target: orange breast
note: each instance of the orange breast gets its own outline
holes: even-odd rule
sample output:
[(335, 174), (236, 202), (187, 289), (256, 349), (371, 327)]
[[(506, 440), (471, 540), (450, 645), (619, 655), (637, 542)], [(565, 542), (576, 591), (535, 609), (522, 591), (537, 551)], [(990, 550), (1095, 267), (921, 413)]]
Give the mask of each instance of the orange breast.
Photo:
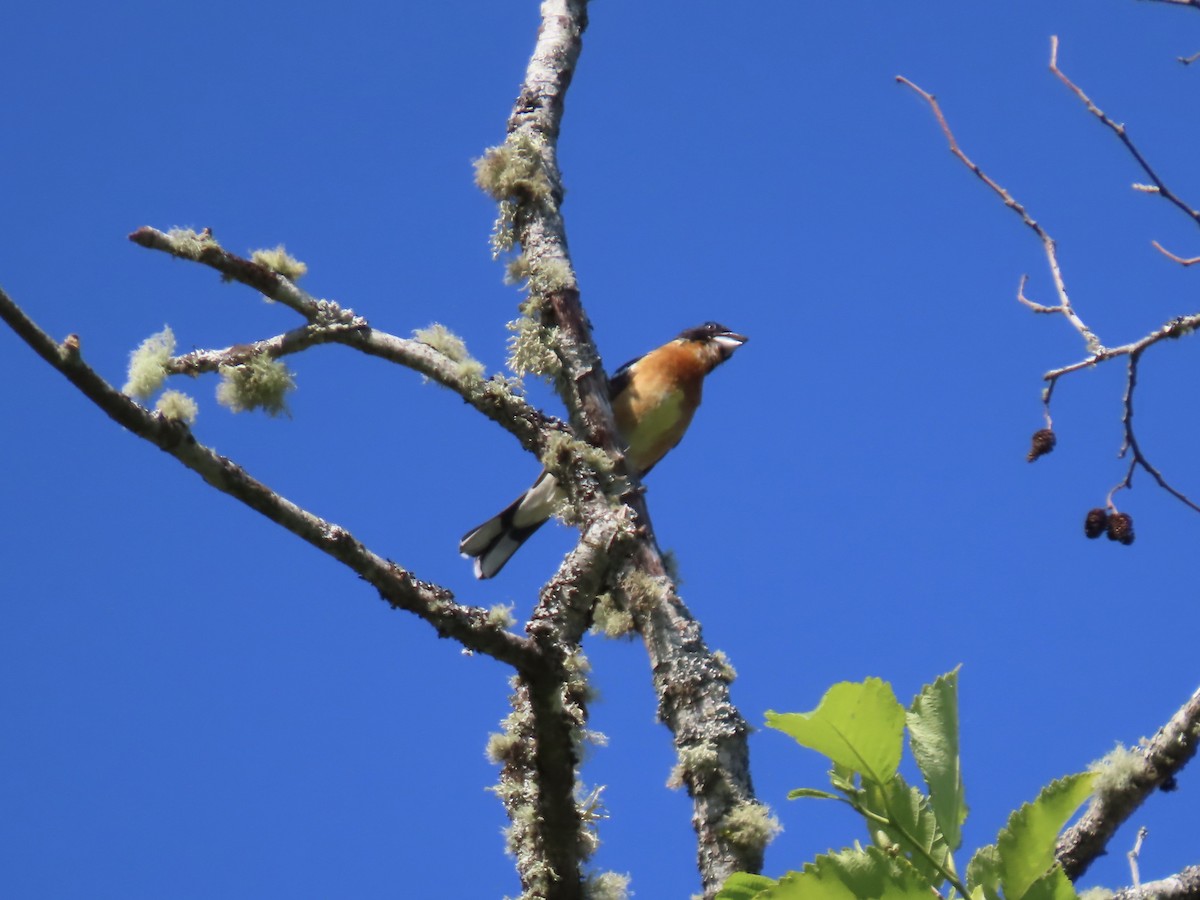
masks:
[(630, 466), (642, 474), (648, 471), (682, 438), (700, 401), (704, 370), (702, 361), (686, 346), (674, 343), (659, 348), (639, 361), (627, 387), (612, 403), (617, 424), (628, 444), (628, 461)]

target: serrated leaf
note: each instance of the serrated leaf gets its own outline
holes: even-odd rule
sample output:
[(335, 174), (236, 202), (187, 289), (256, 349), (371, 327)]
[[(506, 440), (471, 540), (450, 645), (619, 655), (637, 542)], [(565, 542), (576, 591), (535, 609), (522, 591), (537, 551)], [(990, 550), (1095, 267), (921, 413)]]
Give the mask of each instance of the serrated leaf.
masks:
[(1060, 865), (1056, 864), (1051, 870), (1035, 881), (1024, 895), (1024, 900), (1078, 900), (1078, 896), (1071, 882)]
[(885, 849), (889, 846), (896, 845), (922, 876), (936, 888), (946, 880), (942, 870), (946, 868), (951, 852), (940, 832), (936, 818), (925, 797), (919, 789), (907, 785), (898, 773), (883, 785), (869, 783), (861, 798), (864, 807), (876, 815), (886, 818), (890, 824), (868, 821), (868, 828), (875, 843)]
[(737, 872), (729, 877), (722, 888), (716, 896), (715, 900), (753, 900), (760, 897), (764, 891), (776, 885), (776, 881), (761, 875), (741, 872)]
[(803, 871), (788, 873), (761, 899), (780, 900), (931, 900), (931, 886), (905, 860), (892, 858), (875, 846), (864, 850), (858, 849), (823, 855), (805, 865)]
[(906, 717), (912, 751), (929, 791), (930, 803), (945, 841), (952, 852), (961, 845), (961, 829), (967, 815), (961, 771), (958, 721), (957, 668), (928, 685), (915, 697)]
[(1055, 864), (1054, 852), (1058, 836), (1069, 819), (1089, 796), (1095, 775), (1091, 773), (1079, 773), (1055, 781), (1043, 789), (1034, 802), (1025, 804), (1010, 816), (1007, 826), (1000, 832), (997, 843), (1000, 881), (1006, 900), (1021, 900), (1034, 882), (1046, 874)]
[(841, 682), (827, 691), (816, 710), (809, 713), (767, 713), (767, 725), (794, 737), (801, 745), (826, 755), (837, 765), (848, 767), (878, 782), (883, 782), (896, 772), (901, 757), (905, 713), (889, 684), (877, 678), (869, 678), (861, 683)]
[(822, 790), (810, 788), (800, 788), (790, 791), (787, 795), (787, 799), (811, 798), (820, 799), (843, 800), (840, 796)]
[(982, 847), (974, 854), (967, 867), (966, 874), (966, 885), (972, 890), (972, 894), (982, 891), (986, 900), (999, 900), (1000, 868), (1000, 860), (997, 846), (993, 844)]

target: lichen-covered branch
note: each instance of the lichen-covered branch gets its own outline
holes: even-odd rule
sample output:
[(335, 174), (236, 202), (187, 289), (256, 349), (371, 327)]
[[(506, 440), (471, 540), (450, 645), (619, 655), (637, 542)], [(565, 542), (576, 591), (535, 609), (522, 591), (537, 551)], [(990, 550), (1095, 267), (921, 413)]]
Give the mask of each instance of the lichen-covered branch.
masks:
[[(561, 368), (557, 382), (577, 433), (619, 461), (622, 448), (609, 405), (607, 380), (594, 345), (571, 261), (561, 212), (562, 180), (557, 161), (557, 138), (561, 127), (565, 95), (578, 60), (588, 12), (586, 0), (547, 0), (542, 4), (542, 27), (509, 122), (506, 144), (488, 152), (477, 168), (480, 184), (501, 203), (500, 229), (510, 226), (521, 253), (519, 271), (528, 279), (531, 293), (525, 310), (545, 325)], [(711, 751), (713, 765), (702, 770), (687, 767), (683, 780), (694, 800), (694, 821), (699, 843), (698, 863), (706, 896), (712, 896), (732, 871), (760, 869), (764, 840), (746, 840), (746, 829), (735, 827), (737, 811), (756, 806), (748, 768), (747, 725), (729, 699), (727, 670), (705, 646), (699, 628), (676, 593), (654, 540), (644, 499), (635, 491), (622, 496), (640, 528), (637, 543), (616, 580), (653, 584), (655, 589), (640, 591), (635, 620), (649, 651), (663, 720), (673, 732), (680, 757), (701, 745)], [(577, 568), (566, 580), (561, 572), (552, 585), (573, 586), (572, 616), (589, 609), (608, 578), (589, 578)], [(586, 538), (593, 524), (614, 512), (600, 503), (578, 504), (595, 497), (590, 479), (566, 481), (580, 514)], [(534, 624), (540, 629), (557, 617), (545, 593)], [(560, 625), (553, 629), (556, 639), (569, 639), (575, 627)], [(604, 556), (594, 564), (611, 562)]]
[(0, 316), (34, 351), (69, 380), (100, 409), (125, 428), (173, 456), (215, 488), (235, 498), (347, 566), (379, 591), (381, 597), (393, 607), (415, 613), (435, 628), (439, 636), (455, 638), (466, 647), (521, 669), (534, 665), (536, 654), (531, 642), (507, 631), (491, 619), (487, 610), (457, 603), (449, 590), (417, 579), (412, 573), (366, 549), (350, 532), (301, 508), (250, 476), (243, 468), (197, 441), (187, 425), (146, 409), (113, 387), (83, 361), (78, 337), (72, 336), (60, 345), (42, 331), (4, 291), (0, 290)]
[(1110, 895), (1108, 900), (1200, 900), (1200, 865), (1188, 867), (1173, 875), (1166, 878), (1145, 883), (1117, 891)]
[(1062, 834), (1057, 846), (1057, 857), (1068, 876), (1073, 880), (1084, 874), (1095, 859), (1104, 854), (1108, 842), (1119, 826), (1127, 820), (1155, 790), (1172, 786), (1176, 775), (1195, 755), (1200, 737), (1200, 690), (1197, 690), (1150, 741), (1134, 751), (1138, 756), (1129, 769), (1121, 772), (1119, 778), (1101, 779), (1101, 787), (1078, 822)]
[(501, 378), (482, 379), (478, 364), (458, 353), (448, 353), (420, 339), (402, 338), (371, 327), (366, 319), (332, 301), (313, 298), (285, 277), (256, 262), (238, 256), (218, 246), (210, 232), (165, 232), (143, 226), (128, 237), (139, 245), (211, 267), (228, 279), (247, 285), (304, 316), (306, 324), (274, 337), (213, 350), (198, 350), (169, 359), (166, 364), (168, 374), (199, 375), (261, 355), (276, 359), (321, 344), (336, 343), (405, 366), (458, 393), (468, 403), (513, 434), (524, 446), (540, 456), (545, 453), (548, 435), (570, 433), (564, 424), (530, 405)]
[(144, 226), (129, 234), (129, 240), (149, 249), (162, 251), (178, 258), (201, 263), (217, 270), (228, 280), (235, 280), (252, 287), (271, 299), (287, 306), (309, 321), (340, 321), (349, 325), (356, 321), (352, 311), (342, 310), (333, 302), (315, 299), (298, 287), (293, 280), (261, 263), (245, 259), (227, 251), (217, 242), (209, 228), (200, 232), (178, 229), (166, 233)]
[(762, 868), (764, 849), (779, 828), (766, 807), (756, 799), (749, 766), (748, 725), (730, 698), (729, 687), (735, 676), (727, 663), (705, 645), (701, 630), (664, 569), (661, 556), (640, 545), (634, 570), (628, 570), (621, 585), (623, 600), (646, 644), (659, 703), (658, 717), (672, 732), (678, 761), (670, 782), (685, 786), (693, 801), (692, 823), (698, 839), (698, 862), (706, 898), (714, 895), (734, 871), (758, 873)]

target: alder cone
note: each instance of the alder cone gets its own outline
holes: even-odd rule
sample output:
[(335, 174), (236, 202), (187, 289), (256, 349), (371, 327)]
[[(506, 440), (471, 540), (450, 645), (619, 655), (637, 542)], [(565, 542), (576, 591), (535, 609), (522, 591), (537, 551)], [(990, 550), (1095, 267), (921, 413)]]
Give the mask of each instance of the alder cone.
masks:
[(1109, 517), (1107, 530), (1107, 534), (1110, 540), (1118, 541), (1124, 545), (1129, 545), (1133, 543), (1135, 538), (1132, 517), (1124, 513), (1117, 513)]
[(1094, 508), (1088, 512), (1085, 521), (1085, 535), (1090, 539), (1095, 539), (1099, 537), (1107, 531), (1109, 524), (1107, 511), (1103, 508)]
[(1056, 444), (1056, 434), (1050, 429), (1046, 428), (1037, 431), (1033, 434), (1031, 442), (1031, 448), (1027, 456), (1027, 461), (1032, 462), (1049, 453), (1053, 450)]

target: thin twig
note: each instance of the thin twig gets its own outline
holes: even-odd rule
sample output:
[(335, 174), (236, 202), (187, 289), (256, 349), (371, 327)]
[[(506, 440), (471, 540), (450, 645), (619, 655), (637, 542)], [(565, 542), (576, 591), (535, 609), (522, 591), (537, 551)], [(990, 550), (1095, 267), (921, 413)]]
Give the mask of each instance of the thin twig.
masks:
[(1134, 846), (1127, 854), (1130, 863), (1132, 887), (1136, 890), (1140, 888), (1141, 884), (1140, 879), (1139, 864), (1138, 862), (1143, 843), (1148, 834), (1148, 830), (1144, 825), (1138, 830)]
[(1200, 326), (1200, 314), (1174, 318), (1160, 328), (1138, 340), (1118, 347), (1107, 348), (1082, 360), (1047, 372), (1043, 377), (1047, 384), (1042, 396), (1048, 418), (1050, 395), (1060, 377), (1120, 356), (1129, 356), (1129, 361), (1123, 403), (1123, 442), (1118, 455), (1122, 457), (1131, 452), (1131, 465), (1124, 478), (1109, 494), (1110, 506), (1112, 493), (1117, 490), (1132, 487), (1132, 478), (1135, 467), (1141, 467), (1165, 490), (1193, 510), (1200, 512), (1200, 506), (1170, 484), (1161, 473), (1149, 460), (1137, 440), (1133, 425), (1133, 395), (1137, 381), (1138, 363), (1143, 352), (1152, 345), (1167, 339), (1176, 339), (1190, 334)]
[(1057, 64), (1058, 42), (1057, 36), (1051, 36), (1050, 71), (1074, 93), (1090, 112), (1116, 135), (1151, 181), (1156, 190), (1149, 193), (1157, 193), (1169, 201), (1191, 218), (1196, 224), (1200, 225), (1200, 211), (1192, 208), (1168, 188), (1131, 140), (1124, 125), (1117, 123), (1095, 104), (1092, 100), (1059, 69)]
[[(1136, 382), (1138, 358), (1145, 349), (1166, 338), (1177, 338), (1190, 333), (1200, 325), (1200, 314), (1179, 317), (1139, 340), (1116, 348), (1106, 348), (1074, 312), (1063, 284), (1052, 238), (1005, 189), (984, 173), (960, 148), (934, 96), (902, 76), (896, 80), (908, 86), (925, 99), (932, 109), (953, 154), (991, 188), (1038, 235), (1046, 251), (1060, 299), (1058, 306), (1050, 306), (1030, 300), (1025, 293), (1027, 277), (1023, 275), (1018, 288), (1018, 301), (1037, 314), (1058, 313), (1067, 317), (1087, 342), (1089, 354), (1085, 359), (1047, 372), (1042, 379), (1048, 383), (1042, 395), (1046, 425), (1051, 428), (1050, 399), (1058, 379), (1063, 376), (1119, 356), (1130, 356), (1130, 361), (1124, 401), (1124, 441), (1120, 455), (1132, 450), (1132, 464), (1125, 477), (1109, 494), (1109, 504), (1114, 491), (1131, 486), (1134, 468), (1139, 466), (1149, 473), (1161, 487), (1193, 510), (1200, 512), (1200, 506), (1169, 484), (1159, 470), (1152, 465), (1138, 444), (1132, 425), (1132, 399)], [(1171, 192), (1144, 159), (1128, 137), (1123, 126), (1116, 123), (1094, 104), (1088, 96), (1062, 73), (1057, 64), (1057, 37), (1052, 39), (1050, 70), (1078, 96), (1088, 109), (1117, 134), (1154, 183), (1147, 190), (1164, 195), (1200, 223), (1200, 213), (1192, 210)], [(1175, 257), (1158, 246), (1160, 250), (1183, 265), (1192, 262)]]
[(1154, 240), (1151, 244), (1164, 255), (1173, 261), (1185, 267), (1200, 263), (1200, 256), (1187, 258), (1184, 258), (1172, 253), (1164, 248), (1158, 241)]
[[(1128, 371), (1124, 396), (1122, 421), (1124, 432), (1124, 440), (1119, 456), (1124, 456), (1127, 451), (1132, 454), (1131, 463), (1138, 465), (1151, 475), (1162, 488), (1193, 510), (1200, 513), (1200, 506), (1169, 484), (1156, 467), (1152, 465), (1141, 449), (1136, 437), (1133, 426), (1133, 396), (1137, 381), (1137, 368), (1144, 348), (1133, 351), (1129, 355)], [(1132, 465), (1122, 485), (1131, 488), (1133, 470)]]
[(957, 158), (993, 191), (999, 196), (1006, 206), (1018, 214), (1026, 226), (1034, 232), (1042, 243), (1059, 301), (1059, 305), (1051, 307), (1033, 303), (1024, 298), (1023, 288), (1026, 281), (1022, 280), (1018, 300), (1038, 312), (1055, 312), (1063, 315), (1084, 339), (1090, 353), (1098, 353), (1103, 349), (1099, 339), (1076, 314), (1070, 301), (1057, 257), (1056, 244), (1048, 233), (1009, 192), (991, 178), (961, 150), (934, 95), (924, 90), (903, 76), (897, 76), (896, 81), (910, 88), (924, 99), (930, 106), (949, 145), (950, 152)]

